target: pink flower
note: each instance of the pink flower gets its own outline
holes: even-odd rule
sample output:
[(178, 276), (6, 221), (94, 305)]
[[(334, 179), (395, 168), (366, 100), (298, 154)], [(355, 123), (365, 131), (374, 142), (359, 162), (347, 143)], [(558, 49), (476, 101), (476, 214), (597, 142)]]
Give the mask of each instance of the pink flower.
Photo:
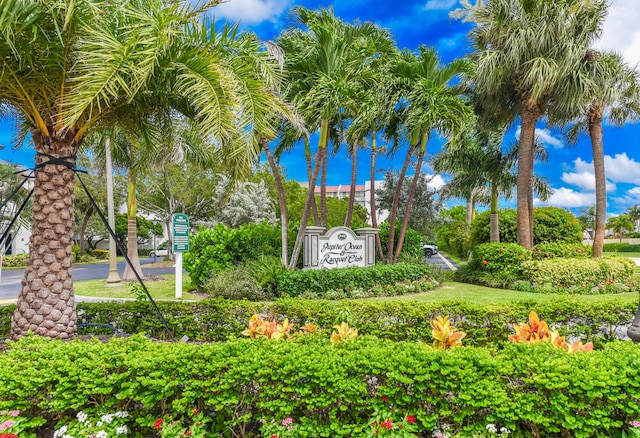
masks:
[(15, 421), (13, 420), (7, 420), (0, 424), (0, 430), (4, 430), (8, 429), (14, 425)]
[(286, 418), (282, 420), (282, 425), (284, 426), (288, 426), (292, 424), (293, 422), (293, 418), (289, 417)]
[(19, 415), (21, 411), (19, 410), (11, 410), (13, 411), (9, 411), (9, 415), (13, 417), (15, 417)]
[(629, 423), (632, 427), (636, 428), (640, 427), (640, 421), (636, 420), (634, 420)]

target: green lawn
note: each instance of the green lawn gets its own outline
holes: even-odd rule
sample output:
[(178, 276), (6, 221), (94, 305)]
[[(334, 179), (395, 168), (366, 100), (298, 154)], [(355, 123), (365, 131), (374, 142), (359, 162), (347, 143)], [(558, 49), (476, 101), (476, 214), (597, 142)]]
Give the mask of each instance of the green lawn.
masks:
[[(106, 286), (103, 279), (98, 280), (76, 281), (74, 283), (75, 295), (80, 296), (111, 298), (135, 298), (136, 294), (132, 290), (131, 283), (123, 283), (117, 286)], [(154, 299), (163, 300), (168, 300), (175, 299), (175, 275), (170, 274), (160, 276), (165, 280), (145, 281), (145, 285)], [(183, 277), (183, 289), (182, 298), (186, 300), (198, 300), (203, 297), (186, 292), (191, 289), (191, 284), (189, 276), (185, 274)]]
[[(448, 301), (455, 300), (467, 301), (483, 305), (495, 303), (501, 303), (517, 301), (547, 301), (558, 297), (558, 295), (550, 294), (540, 294), (501, 289), (497, 289), (464, 283), (450, 282), (446, 282), (443, 286), (432, 291), (422, 293), (392, 297), (376, 298), (372, 298), (375, 300), (385, 301), (396, 300), (411, 300), (423, 302)], [(628, 294), (594, 295), (572, 295), (577, 299), (587, 302), (608, 300), (621, 303), (638, 302), (638, 293), (630, 293)]]

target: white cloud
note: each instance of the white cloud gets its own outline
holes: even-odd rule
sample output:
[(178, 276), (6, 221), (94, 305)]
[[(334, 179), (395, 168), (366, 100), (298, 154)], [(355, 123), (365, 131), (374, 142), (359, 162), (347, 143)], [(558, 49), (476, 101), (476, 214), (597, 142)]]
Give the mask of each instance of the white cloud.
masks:
[(637, 0), (611, 0), (610, 3), (608, 16), (605, 22), (601, 41), (596, 45), (600, 48), (617, 51), (622, 54), (627, 62), (632, 65), (640, 63), (640, 29), (637, 25), (640, 20), (640, 11)]
[(634, 205), (640, 204), (640, 187), (634, 187), (626, 191), (621, 197), (615, 197), (611, 199), (614, 203), (624, 207), (630, 207)]
[(636, 184), (640, 184), (640, 163), (634, 159), (627, 156), (626, 152), (617, 154), (613, 157), (606, 155), (605, 158), (605, 169), (607, 178), (615, 182), (622, 182)]
[(439, 189), (447, 183), (444, 180), (441, 175), (438, 174), (434, 175), (430, 175), (428, 174), (424, 177), (428, 179), (427, 185), (429, 188), (438, 190)]
[(449, 10), (458, 3), (458, 0), (429, 0), (424, 7), (423, 10)]
[(220, 4), (211, 10), (216, 18), (225, 18), (231, 21), (241, 21), (245, 24), (258, 24), (265, 21), (276, 21), (285, 10), (289, 8), (290, 0), (230, 0)]
[(561, 208), (575, 208), (589, 206), (595, 204), (595, 193), (588, 193), (578, 192), (572, 189), (564, 187), (554, 190), (548, 201), (543, 202), (538, 199), (533, 200), (535, 205), (548, 205)]
[[(577, 187), (583, 190), (590, 191), (595, 191), (595, 177), (592, 169), (589, 171), (575, 172), (563, 173), (561, 179), (566, 183)], [(616, 189), (616, 185), (608, 181), (606, 183), (606, 192), (614, 192)]]
[[(546, 144), (556, 149), (564, 148), (564, 143), (559, 139), (554, 137), (551, 133), (549, 129), (537, 128), (535, 130), (535, 136), (541, 143)], [(521, 131), (521, 126), (518, 127), (515, 134), (517, 139), (519, 139)]]

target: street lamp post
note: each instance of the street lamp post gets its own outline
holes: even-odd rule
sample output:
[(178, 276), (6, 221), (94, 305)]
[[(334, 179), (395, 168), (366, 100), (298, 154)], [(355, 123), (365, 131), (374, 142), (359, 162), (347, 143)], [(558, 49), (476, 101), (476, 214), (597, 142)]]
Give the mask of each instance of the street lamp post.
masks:
[(154, 254), (153, 258), (153, 262), (156, 263), (157, 252), (156, 239), (156, 219), (154, 219), (153, 222), (153, 254)]

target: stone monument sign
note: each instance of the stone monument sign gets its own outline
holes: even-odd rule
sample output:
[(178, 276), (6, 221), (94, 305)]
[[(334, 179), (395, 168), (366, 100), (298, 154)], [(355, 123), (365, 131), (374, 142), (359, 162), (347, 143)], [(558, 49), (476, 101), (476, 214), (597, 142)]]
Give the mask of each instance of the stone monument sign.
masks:
[(375, 239), (378, 229), (370, 228), (356, 229), (357, 234), (348, 227), (335, 227), (326, 232), (324, 227), (307, 227), (304, 238), (304, 269), (328, 269), (355, 266), (365, 267), (375, 265)]

